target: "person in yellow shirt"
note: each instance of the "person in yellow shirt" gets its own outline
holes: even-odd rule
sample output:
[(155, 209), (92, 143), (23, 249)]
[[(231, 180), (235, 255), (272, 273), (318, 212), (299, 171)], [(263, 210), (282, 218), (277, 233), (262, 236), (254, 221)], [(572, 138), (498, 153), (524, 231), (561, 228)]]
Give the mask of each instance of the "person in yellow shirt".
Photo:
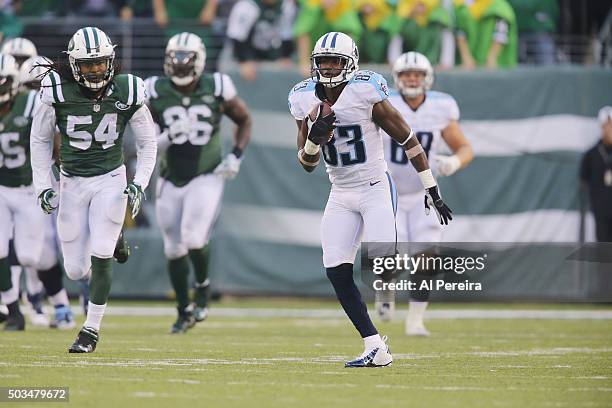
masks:
[(387, 51), (391, 35), (391, 29), (394, 22), (394, 11), (392, 5), (386, 0), (356, 0), (356, 4), (364, 30), (361, 37), (361, 54), (360, 58), (363, 62), (378, 63), (385, 63), (387, 60)]
[(451, 67), (454, 63), (454, 39), (452, 31), (453, 21), (450, 11), (451, 5), (443, 0), (399, 0), (396, 8), (395, 21), (391, 26), (393, 38), (389, 47), (389, 61), (395, 61), (401, 53), (411, 51), (415, 51), (425, 55), (432, 64), (439, 67)]
[(301, 4), (301, 8), (294, 27), (294, 34), (297, 40), (297, 48), (300, 67), (304, 77), (311, 77), (310, 57), (313, 45), (317, 39), (327, 32), (336, 31), (342, 32), (348, 35), (358, 42), (363, 29), (355, 5), (354, 0), (300, 0)]
[(454, 0), (457, 23), (457, 47), (462, 68), (470, 69), (477, 66), (491, 68), (511, 68), (516, 66), (518, 59), (518, 35), (515, 14), (509, 3), (505, 0)]

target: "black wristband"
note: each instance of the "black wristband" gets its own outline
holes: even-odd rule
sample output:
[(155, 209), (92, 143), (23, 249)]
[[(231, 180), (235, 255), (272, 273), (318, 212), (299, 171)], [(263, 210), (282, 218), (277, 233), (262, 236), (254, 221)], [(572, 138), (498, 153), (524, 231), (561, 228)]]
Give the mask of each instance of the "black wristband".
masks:
[(235, 145), (231, 153), (235, 155), (237, 159), (241, 157), (243, 153), (243, 149), (240, 148), (236, 146)]

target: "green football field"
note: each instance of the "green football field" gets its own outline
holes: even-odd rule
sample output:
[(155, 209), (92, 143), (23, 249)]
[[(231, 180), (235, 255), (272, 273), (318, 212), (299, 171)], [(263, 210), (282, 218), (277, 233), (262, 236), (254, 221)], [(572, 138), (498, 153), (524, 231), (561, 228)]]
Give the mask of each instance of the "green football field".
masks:
[[(438, 315), (426, 322), (433, 335), (429, 339), (404, 337), (402, 316), (389, 323), (378, 323), (379, 330), (388, 337), (395, 360), (391, 367), (370, 369), (344, 369), (343, 362), (362, 352), (362, 342), (348, 321), (336, 312), (337, 306), (332, 302), (277, 300), (217, 304), (214, 315), (184, 335), (167, 335), (172, 320), (170, 304), (133, 303), (123, 310), (116, 309), (105, 318), (97, 351), (90, 355), (70, 355), (65, 351), (77, 331), (53, 331), (33, 328), (21, 333), (0, 333), (0, 386), (61, 386), (70, 388), (70, 403), (0, 403), (0, 407), (48, 406), (111, 407), (362, 407), (612, 407), (612, 321), (609, 317), (612, 308), (599, 306), (533, 305), (434, 305), (431, 312)], [(550, 318), (495, 318), (495, 312), (531, 310), (550, 312), (588, 312), (585, 318), (562, 319), (553, 314)], [(470, 319), (445, 318), (445, 312), (455, 313), (464, 309), (494, 313), (478, 319), (478, 313)], [(609, 314), (607, 319), (587, 318), (589, 312)], [(275, 312), (296, 312), (292, 317), (273, 317)], [(134, 311), (148, 316), (125, 315)]]

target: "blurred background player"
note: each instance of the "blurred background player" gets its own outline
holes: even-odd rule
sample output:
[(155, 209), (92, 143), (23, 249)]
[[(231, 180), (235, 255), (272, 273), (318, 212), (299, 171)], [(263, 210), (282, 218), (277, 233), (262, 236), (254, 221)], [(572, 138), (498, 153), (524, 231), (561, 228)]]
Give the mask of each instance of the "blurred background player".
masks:
[[(38, 276), (38, 272), (33, 268), (19, 265), (18, 259), (14, 251), (14, 245), (11, 240), (10, 246), (9, 257), (12, 273), (16, 274), (15, 281), (20, 283), (20, 275), (23, 270), (26, 276), (26, 288), (27, 298), (30, 305), (29, 316), (33, 325), (38, 326), (49, 326), (49, 321), (43, 309), (44, 286)], [(3, 45), (0, 52), (13, 56), (20, 71), (24, 62), (30, 58), (37, 56), (37, 50), (33, 42), (26, 38), (20, 37), (7, 40)]]
[[(56, 253), (45, 247), (45, 226), (48, 221), (37, 209), (32, 183), (32, 171), (30, 161), (30, 130), (32, 123), (32, 113), (36, 100), (36, 91), (18, 92), (19, 84), (19, 69), (14, 58), (7, 54), (0, 54), (0, 222), (0, 289), (3, 301), (9, 309), (9, 316), (4, 329), (11, 330), (24, 330), (24, 321), (18, 307), (19, 287), (19, 270), (11, 272), (9, 265), (9, 240), (13, 236), (15, 253), (18, 263), (35, 272), (37, 268), (50, 274), (57, 261)], [(36, 291), (42, 293), (42, 283)]]
[[(393, 360), (387, 345), (374, 326), (367, 312), (367, 308), (353, 279), (353, 264), (361, 240), (379, 245), (367, 254), (368, 258), (394, 255), (396, 246), (395, 214), (397, 197), (394, 183), (388, 173), (383, 151), (383, 140), (378, 128), (383, 129), (401, 145), (417, 170), (426, 190), (426, 207), (433, 206), (445, 225), (451, 219), (450, 211), (440, 198), (436, 182), (430, 169), (422, 146), (400, 114), (389, 102), (386, 81), (381, 75), (371, 71), (358, 71), (359, 54), (354, 41), (345, 33), (329, 32), (316, 42), (311, 58), (314, 77), (297, 84), (289, 93), (289, 106), (298, 126), (298, 157), (304, 168), (312, 172), (318, 161), (321, 146), (332, 186), (321, 224), (323, 260), (327, 275), (344, 310), (364, 340), (364, 352), (356, 359), (346, 363), (345, 367), (369, 367), (390, 365)], [(329, 104), (334, 110), (324, 115), (322, 102)], [(318, 110), (316, 119), (312, 122), (311, 113), (316, 106)]]
[[(434, 72), (429, 60), (422, 54), (415, 52), (408, 52), (400, 56), (393, 65), (393, 73), (397, 92), (392, 93), (389, 100), (411, 127), (438, 175), (449, 176), (469, 164), (473, 157), (472, 149), (459, 126), (459, 109), (454, 98), (448, 94), (430, 90), (434, 80)], [(421, 205), (423, 190), (417, 172), (413, 166), (409, 165), (402, 148), (393, 138), (385, 137), (385, 156), (389, 165), (389, 169), (398, 187), (399, 201), (397, 217), (398, 242), (437, 242), (441, 240), (442, 228), (434, 214), (425, 214)], [(430, 335), (423, 323), (423, 316), (428, 303), (429, 292), (425, 290), (411, 291), (408, 316), (406, 322), (406, 335)], [(394, 304), (393, 299), (382, 299), (383, 291), (377, 291), (376, 309), (382, 320), (389, 320), (393, 314)], [(421, 280), (429, 278), (434, 271), (421, 270), (413, 274), (411, 279), (419, 288)], [(440, 147), (445, 142), (453, 153), (449, 156), (439, 155)]]
[[(68, 300), (68, 296), (63, 284), (63, 280), (64, 274), (59, 261), (59, 255), (56, 226), (56, 216), (45, 217), (45, 222), (40, 227), (39, 231), (43, 231), (45, 238), (44, 249), (47, 259), (54, 260), (54, 266), (45, 270), (38, 270), (37, 276), (42, 283), (46, 294), (51, 304), (54, 308), (54, 318), (49, 324), (51, 328), (69, 329), (75, 326), (73, 315)], [(50, 64), (51, 60), (42, 56), (33, 56), (24, 61), (21, 65), (20, 70), (20, 87), (22, 91), (38, 91), (43, 77), (47, 70), (44, 66)], [(57, 188), (57, 183), (53, 183)], [(28, 299), (33, 299), (30, 295)], [(37, 303), (32, 302), (33, 305)]]
[[(164, 152), (160, 165), (160, 176), (158, 180), (156, 208), (158, 222), (161, 227), (171, 283), (176, 293), (178, 316), (171, 329), (172, 334), (184, 332), (207, 316), (208, 291), (209, 237), (218, 214), (225, 179), (233, 179), (238, 173), (244, 150), (249, 142), (251, 131), (251, 117), (244, 102), (238, 97), (233, 83), (228, 76), (220, 73), (203, 74), (206, 58), (205, 48), (201, 39), (195, 34), (185, 32), (174, 35), (167, 43), (164, 65), (165, 78), (153, 77), (147, 80), (151, 112), (161, 131), (158, 137), (159, 150)], [(237, 125), (233, 149), (223, 160), (221, 155), (222, 145), (219, 133), (220, 123), (224, 113)], [(194, 306), (193, 310), (189, 307), (188, 284), (190, 264), (193, 268), (196, 280)]]
[(19, 67), (28, 59), (34, 57), (38, 55), (37, 49), (33, 42), (26, 38), (18, 37), (7, 40), (2, 46), (0, 52), (4, 54), (8, 54), (12, 55), (15, 59)]
[[(69, 353), (89, 353), (95, 350), (99, 337), (98, 333), (110, 290), (112, 278), (112, 258), (121, 230), (128, 199), (131, 205), (133, 218), (139, 212), (145, 189), (154, 168), (157, 149), (154, 124), (145, 102), (144, 81), (130, 74), (117, 76), (114, 46), (108, 36), (97, 27), (85, 27), (75, 32), (68, 45), (68, 64), (61, 62), (53, 65), (41, 84), (41, 101), (35, 108), (31, 142), (34, 182), (42, 210), (49, 215), (57, 208), (57, 195), (51, 182), (52, 146), (57, 123), (62, 137), (60, 151), (61, 172), (58, 223), (58, 233), (61, 243), (66, 273), (74, 281), (90, 275), (89, 285), (90, 293), (87, 318), (75, 341), (69, 348)], [(122, 150), (123, 133), (128, 125), (132, 129), (138, 148), (138, 163), (134, 180), (127, 183)]]

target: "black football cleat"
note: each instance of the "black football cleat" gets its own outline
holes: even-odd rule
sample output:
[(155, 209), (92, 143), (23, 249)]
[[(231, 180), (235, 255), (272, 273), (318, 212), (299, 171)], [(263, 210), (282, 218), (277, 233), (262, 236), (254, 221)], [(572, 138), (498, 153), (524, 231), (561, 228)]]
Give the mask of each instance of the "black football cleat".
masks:
[(14, 314), (9, 314), (6, 320), (4, 328), (5, 331), (25, 331), (25, 319), (22, 313), (19, 312)]
[(127, 242), (124, 237), (123, 229), (118, 238), (114, 252), (113, 256), (117, 262), (121, 264), (126, 263), (130, 255), (130, 248)]
[(178, 309), (178, 315), (177, 319), (171, 328), (171, 334), (182, 333), (186, 332), (186, 331), (194, 326), (196, 322), (194, 317), (192, 311), (185, 309)]
[(8, 317), (8, 315), (4, 313), (0, 312), (0, 323), (2, 323), (6, 321)]
[(68, 352), (71, 353), (92, 353), (96, 348), (97, 343), (99, 339), (98, 332), (94, 328), (88, 327), (83, 327), (80, 331), (74, 343), (69, 347)]

